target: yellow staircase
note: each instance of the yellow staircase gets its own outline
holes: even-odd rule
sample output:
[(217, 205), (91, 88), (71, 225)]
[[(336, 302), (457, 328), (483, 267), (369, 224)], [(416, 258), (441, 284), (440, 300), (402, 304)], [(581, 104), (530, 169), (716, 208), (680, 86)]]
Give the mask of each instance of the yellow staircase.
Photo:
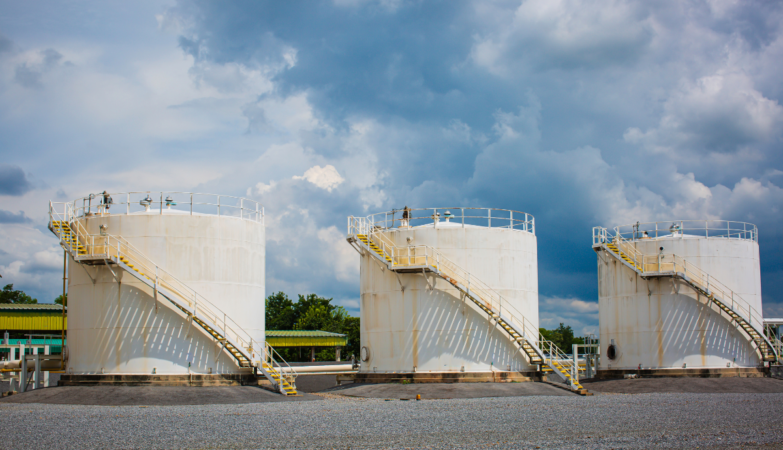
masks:
[(369, 239), (367, 235), (361, 234), (355, 235), (364, 245), (368, 247), (378, 255), (387, 261), (388, 264), (393, 264), (391, 257), (384, 253), (382, 249), (375, 244), (371, 239)]
[(618, 248), (617, 243), (611, 242), (606, 244), (606, 247), (610, 250), (616, 255), (633, 267), (640, 271), (643, 270), (640, 264), (632, 259)]
[(573, 381), (570, 371), (565, 368), (560, 362), (556, 360), (552, 360), (550, 365), (554, 366), (554, 369), (560, 372), (561, 376), (566, 378), (567, 381), (573, 385), (576, 389), (581, 390), (585, 388), (575, 379)]
[(777, 356), (774, 349), (760, 333), (749, 323), (741, 316), (735, 312), (732, 308), (724, 303), (713, 294), (697, 284), (692, 282), (687, 283), (711, 301), (736, 322), (755, 343), (762, 357), (762, 361), (771, 362), (777, 361)]
[(284, 395), (289, 396), (301, 396), (299, 395), (294, 385), (290, 384), (286, 376), (279, 371), (273, 366), (265, 361), (263, 361), (262, 366), (265, 370), (269, 372), (271, 376), (277, 383), (281, 385)]
[(75, 233), (74, 234), (69, 225), (66, 221), (57, 220), (53, 220), (51, 226), (52, 230), (63, 242), (69, 246), (73, 253), (79, 256), (87, 255), (87, 250), (84, 246), (78, 239)]

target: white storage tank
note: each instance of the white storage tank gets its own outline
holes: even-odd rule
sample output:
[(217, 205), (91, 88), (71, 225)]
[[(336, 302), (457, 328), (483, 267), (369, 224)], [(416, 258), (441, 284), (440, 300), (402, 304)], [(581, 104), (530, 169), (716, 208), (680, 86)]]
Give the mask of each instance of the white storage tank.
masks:
[[(141, 254), (210, 302), (212, 311), (221, 316), (215, 322), (226, 321), (228, 328), (241, 329), (258, 342), (264, 343), (265, 317), (265, 234), (263, 208), (252, 200), (206, 194), (141, 192), (112, 194), (108, 210), (102, 196), (92, 196), (64, 205), (75, 219), (74, 229), (81, 227), (91, 236), (115, 236), (126, 241)], [(219, 341), (188, 319), (187, 315), (148, 286), (117, 265), (93, 262), (79, 263), (70, 258), (68, 274), (68, 294), (67, 373), (72, 375), (99, 374), (154, 374), (158, 375), (207, 374), (248, 374), (253, 369), (240, 366)]]
[[(528, 362), (515, 343), (487, 314), (461, 295), (454, 286), (434, 273), (413, 269), (400, 272), (391, 270), (366, 251), (361, 258), (361, 358), (360, 374), (414, 373), (424, 377), (430, 374), (480, 373), (490, 376), (497, 372), (534, 373), (538, 367)], [(367, 218), (373, 230), (382, 233), (382, 240), (392, 243), (403, 253), (408, 249), (431, 247), (470, 274), (475, 283), (483, 282), (502, 296), (509, 311), (524, 315), (531, 329), (538, 330), (538, 294), (537, 247), (533, 216), (517, 211), (480, 208), (427, 208), (399, 210), (371, 215)]]
[[(617, 227), (602, 236), (594, 230), (594, 247), (598, 254), (598, 284), (601, 354), (599, 372), (616, 375), (624, 371), (658, 371), (662, 374), (686, 374), (690, 372), (715, 373), (752, 373), (764, 362), (751, 337), (738, 322), (731, 320), (730, 313), (708, 298), (710, 294), (744, 318), (745, 322), (759, 329), (763, 327), (758, 237), (757, 228), (751, 224), (718, 220), (641, 223)], [(613, 249), (618, 248), (628, 259), (625, 264)], [(681, 276), (670, 276), (677, 271)]]

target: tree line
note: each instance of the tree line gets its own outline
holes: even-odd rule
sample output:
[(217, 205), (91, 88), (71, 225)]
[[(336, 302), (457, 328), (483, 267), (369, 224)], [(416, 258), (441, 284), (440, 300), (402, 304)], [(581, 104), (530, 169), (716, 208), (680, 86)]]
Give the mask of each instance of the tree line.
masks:
[[(6, 284), (0, 292), (0, 304), (38, 304), (38, 300), (32, 297), (20, 290), (13, 289), (13, 284)], [(54, 299), (54, 304), (63, 304), (63, 295), (60, 295)], [(67, 304), (67, 293), (65, 297)]]

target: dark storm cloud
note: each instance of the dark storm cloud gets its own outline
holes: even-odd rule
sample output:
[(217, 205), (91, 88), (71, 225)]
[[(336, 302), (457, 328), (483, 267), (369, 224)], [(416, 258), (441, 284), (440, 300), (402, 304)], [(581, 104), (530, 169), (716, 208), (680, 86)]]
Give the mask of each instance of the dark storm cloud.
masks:
[[(211, 65), (240, 64), (247, 68), (286, 67), (269, 73), (275, 88), (242, 107), (249, 135), (271, 135), (274, 112), (263, 107), (264, 97), (282, 98), (304, 92), (322, 128), (296, 131), (291, 137), (312, 155), (330, 160), (368, 160), (377, 169), (370, 188), (342, 185), (329, 195), (303, 182), (281, 181), (273, 192), (284, 195), (269, 207), (287, 211), (293, 204), (305, 211), (315, 230), (343, 223), (345, 215), (412, 205), (458, 205), (509, 208), (535, 214), (538, 227), (541, 294), (552, 299), (596, 299), (595, 256), (589, 246), (591, 226), (680, 217), (714, 217), (754, 221), (763, 229), (762, 248), (780, 248), (783, 238), (776, 224), (783, 220), (781, 181), (783, 154), (777, 150), (783, 136), (783, 109), (780, 105), (781, 7), (779, 2), (733, 3), (690, 1), (641, 2), (617, 0), (598, 2), (575, 0), (380, 2), (313, 1), (305, 2), (183, 0), (165, 14), (183, 24), (180, 48), (196, 60), (191, 73), (198, 82), (209, 83)], [(765, 286), (780, 269), (780, 262), (764, 259), (762, 270)], [(782, 301), (783, 295), (765, 289), (765, 301)], [(212, 83), (220, 91), (230, 91), (232, 80)], [(304, 218), (289, 210), (287, 228)], [(283, 279), (289, 271), (270, 269), (272, 279)], [(282, 244), (274, 251), (290, 253), (287, 261), (297, 260)], [(375, 203), (359, 200), (373, 191)], [(324, 277), (318, 286), (330, 286)]]
[(0, 195), (4, 195), (19, 196), (24, 194), (33, 188), (32, 184), (28, 181), (24, 172), (20, 167), (13, 165), (0, 163)]
[(40, 55), (42, 59), (40, 64), (23, 63), (18, 65), (15, 70), (14, 80), (24, 87), (32, 89), (39, 89), (43, 88), (42, 78), (43, 74), (59, 64), (63, 57), (60, 53), (51, 48), (40, 51)]

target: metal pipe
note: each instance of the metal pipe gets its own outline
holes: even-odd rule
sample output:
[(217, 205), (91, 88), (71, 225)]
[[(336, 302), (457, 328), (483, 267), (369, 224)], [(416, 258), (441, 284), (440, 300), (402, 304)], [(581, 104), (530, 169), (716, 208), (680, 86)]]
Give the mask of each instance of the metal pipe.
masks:
[(296, 372), (297, 373), (319, 373), (324, 372), (333, 373), (338, 372), (342, 373), (349, 372), (358, 372), (352, 368), (352, 364), (334, 364), (336, 365), (308, 366), (298, 366), (294, 367), (286, 366), (280, 367), (279, 371), (286, 373)]
[[(65, 356), (65, 323), (66, 317), (65, 313), (66, 309), (66, 299), (67, 291), (66, 293), (67, 281), (67, 251), (64, 250), (63, 277), (63, 283), (62, 306), (62, 314), (61, 347), (61, 355)], [(64, 362), (64, 356), (61, 360), (61, 369), (64, 370), (65, 369)]]

